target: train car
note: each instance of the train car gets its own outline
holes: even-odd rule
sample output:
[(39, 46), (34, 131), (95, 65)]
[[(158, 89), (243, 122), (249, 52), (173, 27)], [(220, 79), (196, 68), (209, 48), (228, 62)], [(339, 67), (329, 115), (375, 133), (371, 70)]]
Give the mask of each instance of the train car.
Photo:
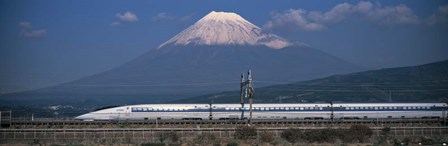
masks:
[(333, 114), (335, 119), (374, 119), (397, 118), (433, 118), (446, 118), (447, 103), (340, 103), (338, 104), (333, 104)]
[[(276, 104), (278, 103), (264, 104), (253, 104), (252, 113), (253, 119), (302, 119), (307, 120), (330, 119), (362, 119), (395, 118), (446, 118), (447, 104), (443, 103), (334, 103), (303, 103), (297, 104), (293, 103), (287, 104)], [(226, 120), (247, 119), (249, 116), (249, 105), (233, 104), (143, 104), (139, 105), (133, 105), (114, 107), (103, 108), (99, 110), (78, 116), (74, 119), (87, 121), (98, 120), (148, 120), (155, 119), (164, 120), (168, 119), (187, 120), (204, 120), (208, 119), (221, 120)]]

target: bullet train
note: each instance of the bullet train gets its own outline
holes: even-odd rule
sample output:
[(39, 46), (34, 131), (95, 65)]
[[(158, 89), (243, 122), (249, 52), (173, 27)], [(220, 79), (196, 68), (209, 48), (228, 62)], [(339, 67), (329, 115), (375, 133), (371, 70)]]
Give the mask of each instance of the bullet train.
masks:
[[(267, 104), (265, 103), (261, 104), (257, 103), (252, 105), (252, 119), (297, 119), (308, 120), (331, 119), (374, 119), (397, 118), (410, 118), (433, 119), (446, 118), (448, 107), (446, 103), (295, 103), (281, 104), (275, 103)], [(85, 121), (110, 120), (165, 120), (169, 119), (186, 120), (230, 120), (245, 119), (249, 118), (250, 109), (248, 104), (159, 104), (143, 104), (139, 105), (132, 105), (113, 107), (106, 107), (74, 118)]]

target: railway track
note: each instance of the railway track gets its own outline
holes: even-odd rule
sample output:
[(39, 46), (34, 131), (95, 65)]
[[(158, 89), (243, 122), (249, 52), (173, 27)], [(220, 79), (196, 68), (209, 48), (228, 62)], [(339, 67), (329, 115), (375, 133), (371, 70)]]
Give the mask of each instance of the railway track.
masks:
[[(184, 140), (196, 138), (205, 134), (209, 134), (213, 135), (218, 139), (232, 139), (237, 128), (234, 127), (230, 128), (197, 128), (100, 128), (90, 129), (86, 128), (82, 129), (77, 128), (73, 129), (0, 129), (0, 144), (23, 143), (27, 143), (31, 144), (36, 143), (84, 143), (88, 144), (97, 143), (102, 143), (106, 144), (111, 143), (132, 143), (157, 142), (162, 133), (171, 132), (175, 132)], [(390, 127), (390, 134), (394, 137), (416, 137), (427, 136), (444, 137), (448, 136), (448, 127)], [(264, 132), (269, 132), (278, 138), (284, 130), (291, 128), (305, 131), (310, 130), (328, 129), (330, 127), (258, 127), (256, 129), (257, 133)], [(385, 127), (370, 127), (374, 133), (373, 136), (380, 136), (381, 130)], [(347, 127), (332, 127), (335, 129), (339, 129), (344, 130), (349, 128)]]
[[(117, 125), (121, 124), (130, 125), (147, 125), (151, 126), (176, 125), (237, 125), (248, 124), (248, 120), (134, 120), (112, 121), (88, 121), (66, 120), (37, 120), (33, 121), (29, 120), (13, 120), (11, 123), (11, 127), (43, 126), (89, 126), (93, 125), (94, 126)], [(446, 121), (442, 119), (362, 119), (340, 120), (340, 119), (332, 121), (328, 120), (288, 120), (284, 119), (282, 120), (253, 120), (251, 124), (256, 125), (288, 125), (311, 126), (332, 126), (336, 126), (356, 124), (377, 125), (377, 126), (390, 125), (423, 126), (441, 126), (446, 125)]]

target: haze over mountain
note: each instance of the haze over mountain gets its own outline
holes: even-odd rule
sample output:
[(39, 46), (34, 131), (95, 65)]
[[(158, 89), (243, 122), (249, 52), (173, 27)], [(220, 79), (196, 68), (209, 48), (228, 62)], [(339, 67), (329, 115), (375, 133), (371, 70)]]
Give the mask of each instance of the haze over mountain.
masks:
[[(437, 62), (416, 66), (392, 68), (360, 72), (342, 75), (336, 75), (319, 79), (288, 84), (270, 86), (255, 89), (255, 95), (254, 102), (261, 102), (274, 103), (283, 102), (287, 103), (290, 102), (294, 103), (301, 102), (328, 102), (332, 101), (339, 102), (427, 102), (448, 102), (448, 60)], [(174, 101), (175, 102), (209, 103), (213, 97), (214, 103), (239, 103), (239, 91), (224, 92), (206, 95)], [(255, 85), (257, 84), (255, 79)]]
[[(238, 89), (240, 74), (252, 68), (258, 87), (280, 83), (307, 80), (331, 75), (348, 73), (362, 70), (363, 68), (321, 51), (301, 42), (292, 42), (273, 34), (265, 33), (258, 27), (243, 18), (237, 14), (228, 12), (217, 12), (213, 11), (189, 27), (158, 47), (125, 64), (111, 70), (74, 81), (60, 85), (13, 95), (41, 95), (49, 98), (66, 97), (117, 97), (121, 98), (140, 97), (147, 99), (157, 99), (157, 101), (163, 101), (199, 95), (219, 91)], [(156, 102), (156, 100), (146, 101), (144, 102)]]

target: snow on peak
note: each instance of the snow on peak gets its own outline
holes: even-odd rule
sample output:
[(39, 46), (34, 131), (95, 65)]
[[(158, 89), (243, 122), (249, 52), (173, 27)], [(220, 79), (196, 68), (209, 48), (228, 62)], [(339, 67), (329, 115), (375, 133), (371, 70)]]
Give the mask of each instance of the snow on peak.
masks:
[(237, 21), (238, 20), (243, 21), (247, 21), (244, 19), (239, 15), (235, 13), (229, 12), (217, 12), (213, 11), (211, 12), (205, 16), (204, 15), (203, 19), (212, 20), (222, 21), (231, 20)]
[(196, 45), (263, 45), (275, 49), (279, 49), (283, 48), (292, 44), (286, 40), (276, 35), (263, 33), (262, 29), (246, 20), (239, 15), (235, 13), (227, 12), (218, 12), (212, 11), (201, 19), (166, 42), (160, 45), (159, 48), (163, 46), (168, 44), (181, 45), (187, 45), (191, 44)]

